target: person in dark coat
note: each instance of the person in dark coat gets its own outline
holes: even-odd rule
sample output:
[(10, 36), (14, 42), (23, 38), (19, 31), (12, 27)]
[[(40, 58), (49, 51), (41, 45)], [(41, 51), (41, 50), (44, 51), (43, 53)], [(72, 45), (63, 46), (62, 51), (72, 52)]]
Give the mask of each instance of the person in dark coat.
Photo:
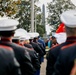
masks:
[[(17, 60), (20, 65), (20, 67), (22, 75), (34, 75), (34, 71), (33, 66), (31, 62), (31, 60), (28, 54), (25, 49), (26, 48), (21, 47), (21, 46), (16, 44), (12, 42), (12, 39), (14, 35), (16, 27), (18, 24), (18, 22), (11, 19), (12, 20), (7, 19), (3, 20), (1, 20), (0, 23), (3, 24), (1, 23), (5, 24), (0, 26), (0, 31), (1, 39), (0, 44), (8, 46), (12, 48), (15, 54), (15, 56)], [(8, 20), (9, 20), (9, 21), (8, 22)], [(12, 24), (11, 22), (12, 21)], [(15, 23), (17, 24), (14, 24)]]
[(30, 43), (36, 52), (38, 53), (39, 57), (42, 57), (44, 54), (40, 47), (39, 46), (39, 45), (34, 42), (33, 43), (33, 39), (29, 39), (30, 41)]
[[(66, 39), (66, 42), (63, 43), (59, 45), (57, 45), (57, 46), (50, 49), (47, 56), (47, 67), (46, 67), (46, 75), (52, 75), (53, 73), (54, 75), (63, 75), (63, 74), (66, 75), (66, 74), (63, 73), (63, 74), (59, 74), (57, 69), (54, 69), (54, 65), (55, 67), (58, 68), (58, 66), (57, 66), (58, 64), (56, 64), (56, 66), (55, 66), (56, 60), (58, 63), (57, 58), (58, 58), (58, 56), (59, 56), (62, 48), (62, 47), (75, 43), (75, 40), (76, 40), (76, 33), (75, 32), (76, 32), (76, 29), (73, 28), (73, 24), (71, 23), (72, 22), (66, 19), (71, 19), (73, 17), (65, 18), (63, 17), (65, 21), (65, 22), (64, 21), (62, 21), (62, 16), (61, 16), (61, 21), (64, 23), (66, 29), (67, 39)], [(68, 22), (69, 24), (71, 23), (72, 25), (71, 27), (66, 24)], [(66, 17), (69, 17), (64, 13)], [(73, 12), (72, 13), (70, 13), (72, 15)], [(60, 70), (63, 70), (62, 68)], [(63, 72), (65, 72), (64, 70)], [(68, 12), (69, 13), (69, 12)], [(73, 20), (73, 19), (72, 20)], [(66, 22), (66, 23), (65, 22)], [(70, 22), (70, 23), (69, 23)], [(63, 56), (64, 57), (64, 56)], [(66, 61), (65, 61), (66, 62)], [(57, 66), (57, 67), (56, 66)], [(60, 66), (59, 66), (60, 67)], [(57, 71), (56, 71), (57, 70)]]
[[(38, 69), (40, 69), (40, 64), (38, 59), (38, 56), (35, 50), (34, 50), (33, 47), (29, 44), (29, 38), (30, 38), (30, 36), (28, 36), (28, 32), (27, 35), (25, 34), (25, 29), (24, 32), (21, 33), (21, 32), (18, 31), (18, 29), (15, 34), (15, 36), (14, 36), (13, 41), (14, 43), (18, 44), (23, 47), (26, 48), (27, 51), (27, 50), (31, 59), (32, 65), (33, 65), (35, 71), (37, 71)], [(21, 44), (23, 44), (21, 45)], [(18, 33), (17, 33), (18, 32)], [(17, 36), (18, 36), (18, 37)], [(17, 37), (17, 38), (16, 37)]]
[[(38, 42), (38, 34), (39, 36), (38, 32), (36, 36), (35, 34), (34, 37), (33, 42), (37, 44), (41, 49), (42, 53), (43, 51), (43, 56), (39, 57), (40, 63), (40, 65), (43, 61), (42, 62), (42, 57), (46, 54), (45, 49), (42, 44)], [(36, 74), (36, 75), (40, 75), (40, 70), (38, 70)]]
[[(31, 58), (32, 64), (36, 71), (39, 69), (40, 69), (40, 64), (37, 53), (36, 52), (34, 49), (31, 49), (27, 48), (28, 51)], [(26, 46), (25, 45), (25, 47), (26, 47)]]
[(38, 42), (42, 44), (45, 49), (45, 45), (46, 46), (44, 41), (44, 39), (43, 41), (39, 35), (38, 37)]
[(4, 45), (0, 45), (0, 75), (21, 75), (19, 68), (20, 67), (18, 63), (15, 58), (14, 54), (13, 49), (9, 47)]
[[(34, 49), (30, 43), (29, 45), (30, 41), (29, 43), (26, 41), (28, 39), (25, 39), (24, 46), (27, 48), (31, 58), (32, 62), (33, 65), (37, 72), (38, 69), (40, 69), (40, 64), (37, 53)], [(29, 42), (29, 39), (28, 40)]]
[[(25, 43), (24, 45), (27, 49), (30, 55), (32, 63), (36, 71), (39, 69), (40, 69), (40, 63), (38, 57), (37, 52), (32, 48), (27, 47)], [(29, 44), (28, 43), (28, 45), (29, 45)]]
[[(40, 65), (41, 63), (41, 59), (40, 58), (44, 56), (44, 53), (40, 47), (37, 43), (33, 42), (33, 38), (29, 39), (30, 41), (30, 43), (34, 49), (37, 53), (39, 59)], [(37, 70), (36, 74), (34, 75), (40, 75), (40, 70), (41, 69)]]
[[(72, 42), (68, 45), (66, 45), (62, 47), (59, 55), (55, 64), (55, 72), (54, 70), (53, 75), (70, 75), (71, 70), (74, 64), (74, 60), (76, 59), (76, 52), (75, 54), (76, 46), (75, 48), (76, 44), (76, 40), (75, 42), (76, 38), (76, 18), (75, 13), (76, 15), (76, 10), (67, 10), (69, 11), (64, 11), (66, 12), (62, 13), (60, 19), (61, 17), (61, 21), (65, 24), (65, 26), (67, 37), (69, 37), (70, 41), (67, 39), (68, 42)], [(72, 44), (75, 44), (74, 48), (73, 46), (72, 48)]]
[[(74, 44), (67, 45), (61, 48), (61, 50), (59, 56), (55, 65), (55, 72), (54, 70), (53, 75), (70, 75), (72, 69), (74, 65), (74, 61), (76, 60), (76, 43), (72, 43)], [(76, 64), (76, 63), (75, 62), (75, 64)], [(73, 74), (72, 73), (72, 75), (73, 75)]]
[[(36, 71), (34, 75), (39, 75), (40, 74), (40, 58), (41, 56), (39, 55), (39, 53), (37, 53), (32, 46), (32, 48), (26, 47), (26, 46), (30, 46), (31, 45), (29, 40), (27, 40), (29, 38), (30, 39), (32, 37), (30, 36), (30, 38), (29, 37), (27, 38), (27, 36), (29, 34), (25, 35), (26, 37), (25, 37), (25, 43), (24, 44), (25, 47), (28, 48), (28, 52), (29, 52), (31, 59), (32, 63), (35, 69), (36, 69)], [(36, 45), (36, 43), (35, 44), (33, 44), (34, 42), (32, 42), (32, 44), (38, 47), (39, 50), (39, 47)], [(31, 40), (33, 40), (31, 39)], [(25, 46), (25, 45), (27, 45)], [(36, 50), (37, 50), (37, 49)], [(42, 53), (42, 52), (41, 52)]]
[(34, 43), (38, 44), (45, 56), (46, 52), (45, 49), (42, 44), (38, 42), (38, 38), (36, 36), (33, 40)]
[(27, 49), (28, 52), (30, 56), (32, 64), (36, 72), (39, 68), (40, 70), (40, 64), (37, 53), (36, 52), (33, 48), (29, 43), (29, 39), (26, 39), (27, 36), (25, 35), (26, 36), (22, 35), (25, 37), (20, 36), (20, 39), (15, 39), (14, 37), (13, 42), (15, 42), (15, 43), (20, 45), (20, 43), (24, 43), (23, 44), (22, 46)]
[[(38, 41), (38, 37), (36, 37), (33, 39), (33, 43), (34, 42), (39, 45), (39, 46), (43, 52), (44, 54), (45, 55), (46, 53), (45, 49), (41, 43), (39, 42)], [(40, 63), (44, 62), (43, 61), (43, 58), (44, 56), (42, 57), (40, 57)]]

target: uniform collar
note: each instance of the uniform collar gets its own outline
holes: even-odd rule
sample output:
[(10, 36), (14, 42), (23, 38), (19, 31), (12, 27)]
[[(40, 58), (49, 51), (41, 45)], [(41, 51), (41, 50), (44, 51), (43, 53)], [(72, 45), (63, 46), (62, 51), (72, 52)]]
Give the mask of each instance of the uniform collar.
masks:
[(68, 39), (65, 41), (69, 41), (76, 42), (76, 36), (71, 36), (66, 38)]
[(9, 37), (1, 37), (1, 41), (6, 42), (12, 42), (12, 38), (11, 37), (7, 38)]

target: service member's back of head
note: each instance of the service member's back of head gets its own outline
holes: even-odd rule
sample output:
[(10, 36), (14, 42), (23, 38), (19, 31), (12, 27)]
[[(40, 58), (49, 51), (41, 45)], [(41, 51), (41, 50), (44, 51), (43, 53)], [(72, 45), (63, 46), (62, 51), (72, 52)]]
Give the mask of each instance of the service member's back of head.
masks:
[(20, 23), (18, 21), (13, 19), (8, 18), (4, 19), (6, 18), (2, 18), (1, 20), (0, 18), (0, 34), (1, 36), (10, 37), (13, 33), (14, 35), (14, 30), (18, 27), (16, 26)]
[(65, 26), (65, 30), (67, 34), (67, 36), (76, 36), (76, 10), (69, 10), (64, 12), (63, 12), (60, 17), (61, 21), (63, 22)]
[[(20, 67), (22, 75), (34, 75), (34, 71), (35, 71), (31, 62), (30, 57), (28, 53), (25, 48), (24, 48), (21, 46), (14, 43), (12, 43), (12, 37), (14, 36), (14, 32), (17, 27), (17, 25), (20, 23), (16, 20), (7, 18), (5, 19), (1, 19), (0, 22), (0, 28), (1, 42), (0, 43), (6, 45), (7, 45), (12, 48), (15, 54), (15, 56), (17, 60), (20, 65)], [(17, 74), (16, 73), (16, 75), (17, 75)]]

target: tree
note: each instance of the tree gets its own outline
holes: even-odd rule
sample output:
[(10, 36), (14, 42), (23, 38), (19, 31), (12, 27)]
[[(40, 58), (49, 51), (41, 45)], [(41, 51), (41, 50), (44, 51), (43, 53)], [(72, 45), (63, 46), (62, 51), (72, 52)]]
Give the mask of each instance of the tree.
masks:
[(23, 28), (28, 31), (29, 31), (31, 22), (31, 11), (30, 13), (31, 9), (30, 1), (22, 0), (20, 5), (19, 6), (19, 11), (16, 15), (15, 18), (19, 18), (19, 24), (18, 28)]
[[(30, 31), (31, 21), (31, 0), (27, 1), (26, 0), (22, 0), (20, 6), (19, 4), (19, 9), (20, 9), (18, 13), (17, 13), (15, 18), (19, 18), (19, 24), (18, 28), (23, 28), (29, 32)], [(34, 9), (37, 16), (38, 11), (41, 11), (39, 7), (35, 5), (34, 6), (35, 8)], [(34, 2), (37, 2), (39, 0), (34, 0)]]
[(71, 0), (53, 0), (52, 2), (48, 3), (48, 8), (47, 6), (48, 11), (48, 15), (49, 14), (47, 19), (48, 23), (54, 27), (54, 29), (57, 29), (58, 25), (62, 22), (60, 22), (60, 17), (61, 13), (69, 9), (74, 9), (76, 7), (69, 1)]
[(45, 29), (43, 25), (37, 25), (37, 32), (41, 35), (39, 36), (43, 37), (45, 30), (43, 29)]
[(44, 24), (43, 26), (41, 22), (42, 18), (42, 14), (40, 12), (38, 15), (37, 13), (36, 20), (36, 25), (37, 29), (36, 30), (40, 35), (41, 36), (43, 37), (43, 35), (45, 32), (45, 28)]
[(18, 5), (22, 2), (19, 0), (0, 0), (0, 16), (5, 16), (3, 15), (9, 16), (11, 16), (15, 15), (18, 11)]
[(42, 22), (42, 15), (41, 8), (36, 5), (35, 6), (35, 20), (36, 30), (40, 35), (40, 36), (44, 37), (43, 36), (45, 32), (45, 26), (43, 26), (41, 22)]
[[(5, 16), (3, 15), (9, 16), (13, 18), (18, 18), (19, 22), (19, 24), (18, 28), (24, 28), (25, 30), (30, 31), (31, 21), (31, 0), (27, 1), (28, 0), (0, 0), (0, 16)], [(45, 27), (40, 26), (41, 24), (40, 25), (41, 21), (41, 8), (39, 7), (35, 4), (34, 5), (35, 14), (35, 18), (37, 22), (37, 31), (41, 34), (40, 35), (43, 33), (43, 29), (41, 29)], [(35, 3), (36, 3), (40, 0), (34, 0), (34, 4)], [(39, 26), (38, 27), (38, 25), (39, 25)], [(39, 31), (40, 31), (41, 32), (39, 32)]]

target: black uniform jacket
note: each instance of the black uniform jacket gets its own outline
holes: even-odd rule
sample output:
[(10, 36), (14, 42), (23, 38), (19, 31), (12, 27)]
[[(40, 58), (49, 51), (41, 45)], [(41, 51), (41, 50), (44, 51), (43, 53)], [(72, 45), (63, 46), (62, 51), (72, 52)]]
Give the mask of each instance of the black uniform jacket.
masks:
[(30, 44), (24, 44), (25, 47), (33, 49), (32, 45)]
[(65, 43), (63, 43), (57, 46), (50, 49), (47, 55), (47, 64), (46, 71), (46, 75), (52, 75), (52, 74), (54, 71), (54, 66), (58, 56), (62, 47), (68, 45), (73, 44), (75, 42), (76, 38), (76, 37), (68, 37)]
[(45, 56), (46, 52), (45, 49), (41, 43), (37, 42), (40, 47), (42, 50)]
[(37, 43), (31, 42), (30, 43), (33, 47), (35, 51), (39, 54), (39, 57), (42, 57), (44, 54), (42, 50)]
[(0, 75), (22, 75), (20, 74), (19, 65), (14, 56), (14, 52), (13, 52), (12, 48), (2, 45), (0, 45)]
[(34, 71), (33, 66), (31, 62), (31, 60), (28, 54), (25, 49), (26, 48), (21, 47), (21, 46), (14, 43), (12, 43), (6, 40), (6, 42), (2, 40), (1, 42), (0, 40), (0, 43), (8, 46), (12, 48), (13, 48), (15, 55), (16, 58), (20, 65), (20, 67), (22, 75), (34, 75)]
[[(58, 58), (55, 65), (55, 70), (53, 74), (54, 75), (70, 75), (72, 69), (74, 65), (74, 61), (76, 62), (76, 44), (75, 42), (74, 44), (68, 45), (64, 47), (62, 47)], [(76, 64), (75, 62), (75, 66)]]
[(29, 48), (25, 46), (28, 45), (26, 46), (31, 46), (28, 44), (24, 44), (24, 45), (27, 49), (31, 58), (32, 63), (35, 69), (36, 70), (40, 69), (40, 64), (37, 53), (33, 48)]

